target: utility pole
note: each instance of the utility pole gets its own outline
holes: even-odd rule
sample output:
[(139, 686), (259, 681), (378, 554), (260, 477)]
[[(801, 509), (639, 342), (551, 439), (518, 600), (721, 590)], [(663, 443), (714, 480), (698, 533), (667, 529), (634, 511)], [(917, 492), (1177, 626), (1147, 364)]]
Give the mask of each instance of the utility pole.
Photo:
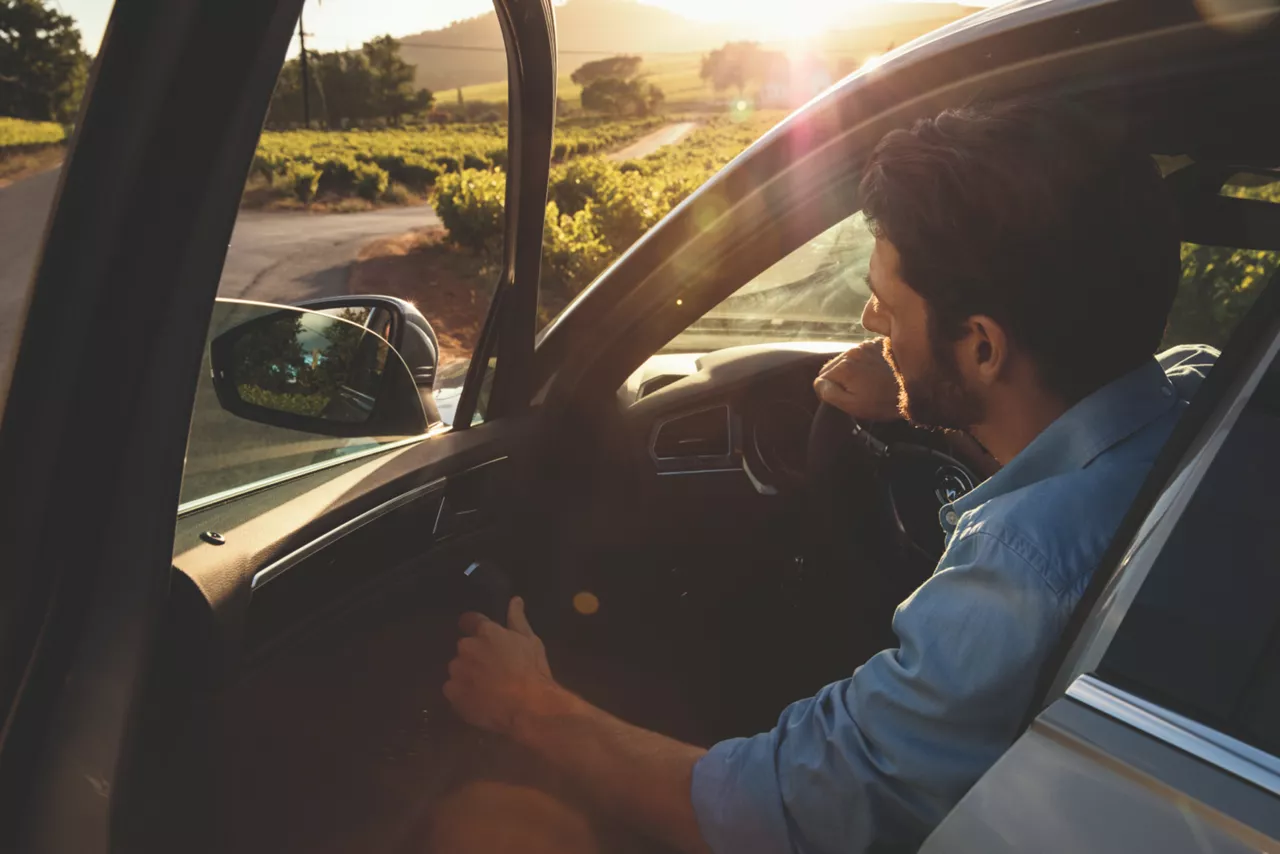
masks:
[(308, 61), (305, 40), (306, 35), (303, 24), (303, 17), (300, 9), (299, 22), (300, 56), (300, 65), (304, 122), (305, 128), (310, 129), (309, 83)]

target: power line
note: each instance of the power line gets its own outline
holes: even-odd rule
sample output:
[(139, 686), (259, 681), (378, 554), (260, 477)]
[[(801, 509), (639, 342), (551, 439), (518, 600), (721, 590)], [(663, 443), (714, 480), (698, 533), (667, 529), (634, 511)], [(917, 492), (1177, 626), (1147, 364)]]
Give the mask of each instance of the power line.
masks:
[[(489, 52), (505, 54), (507, 50), (503, 47), (494, 47), (450, 45), (436, 43), (414, 42), (400, 40), (401, 48), (417, 48), (447, 50), (470, 52)], [(570, 54), (593, 55), (616, 55), (620, 51), (612, 50), (573, 50), (559, 49), (558, 54), (563, 55)], [(687, 55), (695, 52), (656, 51), (647, 53), (651, 55)]]
[[(639, 50), (633, 51), (570, 49), (557, 49), (558, 55), (574, 55), (613, 56), (622, 53), (632, 53), (644, 56), (687, 56), (705, 53), (702, 51), (651, 51)], [(401, 48), (416, 48), (459, 51), (466, 52), (488, 52), (506, 54), (505, 47), (492, 47), (457, 45), (400, 40)], [(829, 48), (816, 45), (813, 50), (818, 53), (847, 53), (861, 55), (866, 51), (849, 48)]]

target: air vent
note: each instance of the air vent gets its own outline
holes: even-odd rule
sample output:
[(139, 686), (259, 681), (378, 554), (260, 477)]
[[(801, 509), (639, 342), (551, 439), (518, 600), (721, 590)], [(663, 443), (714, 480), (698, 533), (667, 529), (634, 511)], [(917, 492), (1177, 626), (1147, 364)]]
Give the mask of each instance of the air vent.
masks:
[(684, 375), (675, 374), (671, 375), (659, 375), (646, 380), (640, 384), (637, 400), (662, 389), (684, 378)]
[(731, 452), (730, 443), (729, 410), (726, 405), (671, 419), (661, 424), (654, 438), (653, 449), (654, 456), (660, 460), (706, 457), (728, 457)]

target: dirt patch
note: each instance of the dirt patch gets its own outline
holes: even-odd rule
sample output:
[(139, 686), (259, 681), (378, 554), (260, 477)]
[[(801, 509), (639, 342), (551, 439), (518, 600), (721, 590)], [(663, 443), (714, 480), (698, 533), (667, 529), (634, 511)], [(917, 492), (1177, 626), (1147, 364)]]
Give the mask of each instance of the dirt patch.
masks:
[(354, 294), (377, 294), (393, 296), (412, 301), (429, 321), (437, 335), (441, 350), (441, 366), (467, 361), (474, 349), (488, 310), (499, 271), (496, 267), (486, 265), (476, 255), (448, 244), (446, 230), (438, 225), (372, 241), (360, 251), (348, 277), (348, 290)]
[(37, 150), (5, 155), (0, 153), (0, 187), (4, 187), (15, 182), (61, 165), (65, 154), (65, 148), (61, 145), (53, 145)]

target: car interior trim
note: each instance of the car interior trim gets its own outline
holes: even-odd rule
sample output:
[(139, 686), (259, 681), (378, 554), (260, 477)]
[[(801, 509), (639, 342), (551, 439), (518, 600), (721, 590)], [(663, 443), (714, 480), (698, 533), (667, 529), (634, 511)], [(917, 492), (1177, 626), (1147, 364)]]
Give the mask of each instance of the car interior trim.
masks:
[[(721, 459), (732, 456), (732, 411), (728, 404), (721, 403), (703, 407), (699, 409), (675, 414), (659, 419), (653, 428), (650, 443), (650, 453), (656, 463), (704, 458)], [(727, 449), (726, 453), (709, 455), (695, 454), (688, 455), (680, 454), (663, 455), (658, 453), (658, 445), (663, 428), (688, 418), (702, 414), (716, 412), (724, 409), (726, 429)]]
[(1075, 680), (1066, 692), (1068, 697), (1280, 797), (1280, 759), (1191, 719), (1157, 705), (1086, 674)]
[(742, 469), (738, 467), (734, 466), (732, 467), (693, 469), (681, 470), (661, 471), (654, 473), (659, 477), (680, 476), (710, 474), (740, 473)]
[(180, 504), (177, 513), (178, 518), (257, 492), (312, 474), (389, 451), (409, 446), (442, 432), (438, 427), (421, 435), (374, 446), (361, 451), (295, 469), (276, 475)]
[(742, 461), (742, 470), (745, 474), (757, 493), (764, 496), (774, 496), (778, 495), (778, 489), (760, 480), (752, 471), (747, 457), (744, 455)]
[(255, 590), (334, 542), (359, 529), (371, 522), (423, 496), (444, 490), (448, 479), (442, 477), (409, 490), (361, 514), (276, 561), (256, 573), (252, 578), (250, 589)]

